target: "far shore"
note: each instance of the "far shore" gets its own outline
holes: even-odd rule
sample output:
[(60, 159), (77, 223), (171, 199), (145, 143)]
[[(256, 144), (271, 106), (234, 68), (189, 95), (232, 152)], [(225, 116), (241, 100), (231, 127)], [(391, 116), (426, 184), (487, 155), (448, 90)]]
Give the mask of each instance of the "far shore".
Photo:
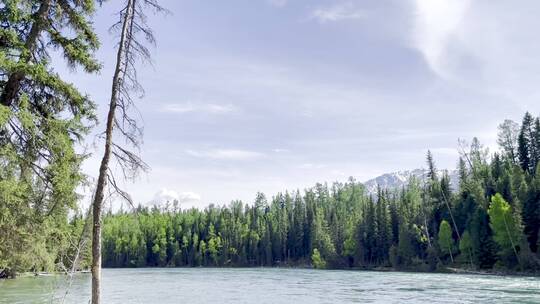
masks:
[[(540, 277), (540, 272), (528, 272), (504, 270), (478, 270), (463, 268), (447, 267), (434, 271), (424, 271), (417, 269), (397, 269), (390, 267), (366, 267), (364, 268), (339, 268), (317, 269), (322, 271), (327, 270), (360, 271), (390, 272), (440, 274), (456, 274), (471, 275), (494, 276), (508, 276), (531, 277)], [(264, 266), (228, 267), (205, 267), (201, 266), (197, 267), (129, 267), (117, 268), (111, 267), (102, 269), (172, 269), (177, 268), (181, 269), (190, 268), (201, 268), (224, 269), (232, 269), (236, 268), (243, 269), (255, 268), (296, 269), (316, 269), (312, 267), (298, 265), (296, 266), (280, 266), (268, 267)], [(16, 278), (25, 277), (41, 277), (63, 275), (78, 274), (91, 273), (91, 270), (80, 270), (73, 272), (24, 272), (17, 274)]]

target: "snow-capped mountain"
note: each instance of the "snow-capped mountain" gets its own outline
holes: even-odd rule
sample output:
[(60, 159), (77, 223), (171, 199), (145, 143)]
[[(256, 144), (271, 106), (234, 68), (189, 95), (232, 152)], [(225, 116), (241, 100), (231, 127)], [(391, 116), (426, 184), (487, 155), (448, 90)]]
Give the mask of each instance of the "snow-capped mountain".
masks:
[[(379, 176), (369, 180), (363, 183), (366, 188), (367, 192), (371, 194), (376, 194), (378, 185), (383, 189), (393, 189), (400, 188), (408, 184), (408, 182), (411, 176), (415, 177), (421, 181), (427, 179), (427, 170), (423, 169), (416, 169), (412, 170), (407, 170), (388, 173)], [(438, 170), (438, 177), (442, 176), (443, 172), (446, 171), (448, 172), (450, 179), (450, 185), (454, 190), (457, 186), (459, 182), (458, 170)]]

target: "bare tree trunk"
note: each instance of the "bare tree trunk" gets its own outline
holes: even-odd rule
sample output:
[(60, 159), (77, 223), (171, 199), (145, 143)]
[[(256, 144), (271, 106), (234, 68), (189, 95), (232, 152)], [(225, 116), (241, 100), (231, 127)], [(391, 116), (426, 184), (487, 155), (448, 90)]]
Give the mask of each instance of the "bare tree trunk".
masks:
[(90, 206), (85, 217), (84, 218), (84, 222), (83, 229), (80, 235), (76, 246), (76, 250), (75, 255), (72, 260), (72, 265), (70, 270), (68, 274), (69, 275), (68, 284), (63, 297), (62, 298), (62, 304), (65, 303), (68, 294), (70, 290), (73, 283), (73, 277), (77, 269), (80, 260), (81, 252), (87, 244), (87, 236), (90, 223), (90, 218), (92, 211), (91, 206)]
[(112, 85), (112, 90), (107, 119), (105, 148), (99, 171), (99, 175), (97, 183), (95, 196), (93, 204), (93, 226), (92, 249), (92, 304), (100, 304), (101, 278), (101, 216), (105, 190), (107, 184), (109, 165), (111, 155), (113, 131), (115, 120), (115, 112), (117, 107), (119, 86), (122, 80), (120, 76), (121, 72), (122, 62), (125, 56), (125, 50), (128, 37), (128, 28), (131, 24), (131, 17), (133, 13), (133, 8), (134, 0), (128, 0), (126, 7), (126, 11), (123, 17), (123, 23), (117, 55), (117, 60)]
[[(450, 215), (453, 226), (454, 229), (458, 238), (458, 242), (461, 242), (461, 236), (458, 229), (456, 222), (454, 218), (452, 210), (444, 192), (445, 191), (441, 191), (443, 199), (448, 210)], [(471, 266), (475, 264), (473, 264), (472, 254), (469, 252), (471, 254), (469, 254)], [(452, 263), (454, 262), (451, 250), (450, 248), (450, 254)]]
[(516, 245), (515, 245), (511, 234), (506, 220), (506, 216), (503, 212), (503, 218), (507, 234), (510, 240), (512, 248), (517, 260), (521, 268), (522, 266), (521, 262), (519, 256), (519, 255), (516, 249)]
[[(46, 24), (47, 18), (51, 5), (50, 0), (42, 1), (42, 2), (36, 14), (36, 19), (31, 29), (25, 42), (25, 47), (28, 53), (21, 56), (20, 61), (23, 62), (29, 62), (36, 47), (39, 36)], [(0, 98), (0, 104), (7, 106), (11, 106), (19, 90), (21, 81), (22, 81), (25, 75), (21, 71), (10, 74)]]

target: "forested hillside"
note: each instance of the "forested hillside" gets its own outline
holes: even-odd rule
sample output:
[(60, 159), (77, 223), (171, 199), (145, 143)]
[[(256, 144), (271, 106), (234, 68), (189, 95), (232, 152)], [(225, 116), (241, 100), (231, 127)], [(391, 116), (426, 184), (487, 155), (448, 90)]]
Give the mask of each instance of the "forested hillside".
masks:
[(211, 206), (203, 210), (180, 210), (176, 201), (163, 208), (146, 208), (106, 215), (103, 239), (104, 265), (108, 267), (183, 266), (254, 266), (309, 265), (320, 268), (333, 268), (391, 266), (397, 269), (435, 270), (446, 265), (456, 265), (478, 269), (506, 269), (522, 271), (535, 271), (539, 269), (540, 183), (540, 122), (527, 112), (521, 126), (508, 120), (499, 126), (499, 138), (500, 152), (491, 154), (475, 138), (466, 148), (462, 145), (458, 162), (459, 186), (452, 192), (448, 175), (438, 174), (431, 152), (427, 154), (427, 180), (411, 179), (407, 186), (393, 190), (379, 190), (377, 195), (368, 195), (363, 185), (351, 178), (347, 183), (319, 184), (310, 189), (276, 194), (270, 199), (260, 192), (252, 204), (233, 202), (226, 207)]

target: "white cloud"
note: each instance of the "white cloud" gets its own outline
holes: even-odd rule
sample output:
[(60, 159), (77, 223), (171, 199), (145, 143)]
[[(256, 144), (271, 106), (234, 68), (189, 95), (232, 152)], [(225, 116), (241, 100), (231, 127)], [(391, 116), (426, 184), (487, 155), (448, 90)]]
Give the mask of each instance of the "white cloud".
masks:
[(167, 104), (163, 105), (160, 109), (161, 112), (176, 113), (182, 114), (189, 113), (197, 112), (201, 113), (220, 114), (224, 114), (236, 111), (236, 109), (233, 105), (229, 104), (224, 105), (220, 104), (207, 103), (207, 104), (194, 103), (188, 102), (190, 103), (177, 103)]
[(180, 207), (185, 208), (198, 207), (202, 207), (201, 202), (201, 197), (199, 194), (192, 192), (179, 192), (165, 188), (162, 188), (155, 194), (153, 199), (147, 205), (152, 205), (163, 206), (167, 203), (172, 204), (175, 200), (180, 203)]
[(192, 192), (181, 192), (179, 195), (179, 199), (178, 199), (182, 207), (188, 207), (200, 205), (201, 201), (201, 197), (199, 194)]
[(321, 7), (314, 10), (311, 14), (311, 18), (315, 19), (322, 23), (339, 21), (343, 20), (358, 19), (364, 18), (366, 14), (364, 11), (356, 7), (353, 3), (349, 2), (345, 2), (328, 7)]
[(446, 71), (449, 67), (450, 62), (447, 53), (451, 43), (458, 37), (462, 22), (470, 6), (470, 0), (415, 0), (415, 10), (414, 45), (423, 55), (426, 61), (433, 71), (441, 76), (448, 76)]
[(205, 158), (219, 160), (251, 160), (258, 159), (264, 157), (264, 154), (259, 152), (246, 150), (234, 149), (213, 149), (209, 150), (187, 150), (185, 151), (188, 155), (199, 158)]
[(472, 92), (479, 92), (494, 99), (504, 100), (520, 111), (530, 110), (536, 107), (540, 92), (537, 85), (539, 80), (537, 72), (540, 68), (540, 40), (536, 39), (534, 29), (540, 25), (537, 16), (538, 9), (534, 0), (518, 6), (510, 2), (490, 2), (463, 0), (415, 0), (414, 28), (411, 37), (413, 47), (419, 50), (431, 70), (442, 79)]
[(157, 204), (166, 203), (167, 201), (171, 202), (175, 200), (179, 200), (179, 195), (176, 191), (167, 189), (165, 188), (161, 188), (154, 196), (154, 197), (151, 202), (153, 204)]

